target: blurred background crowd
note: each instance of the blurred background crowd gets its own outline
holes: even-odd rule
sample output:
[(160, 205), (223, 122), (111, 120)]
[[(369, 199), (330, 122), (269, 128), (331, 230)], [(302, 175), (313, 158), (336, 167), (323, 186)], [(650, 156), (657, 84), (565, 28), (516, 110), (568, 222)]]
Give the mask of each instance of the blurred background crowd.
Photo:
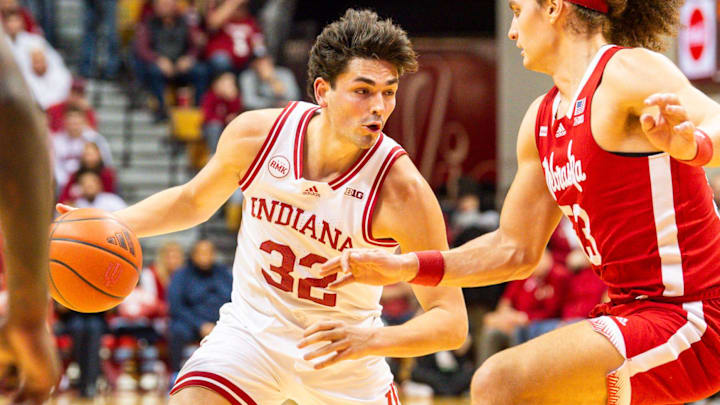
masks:
[[(277, 0), (0, 0), (0, 17), (18, 63), (40, 107), (47, 113), (58, 202), (113, 211), (162, 189), (187, 180), (208, 160), (225, 125), (244, 110), (283, 106), (290, 100), (305, 99), (305, 64), (312, 41), (323, 25), (337, 18), (348, 4)], [(60, 390), (73, 390), (87, 398), (109, 390), (165, 392), (183, 362), (212, 329), (220, 306), (230, 299), (232, 257), (241, 215), (242, 195), (239, 191), (209, 223), (191, 231), (142, 241), (147, 259), (136, 290), (118, 307), (103, 314), (80, 314), (54, 304), (51, 321), (65, 370)], [(495, 28), (493, 6), (460, 1), (477, 18), (458, 24), (423, 20), (394, 1), (368, 5), (395, 17), (418, 40), (423, 70), (403, 80), (397, 112), (385, 131), (404, 145), (436, 192), (444, 212), (451, 246), (458, 246), (497, 227), (503, 191), (497, 186), (495, 152), (495, 53), (491, 46)], [(544, 257), (530, 278), (496, 286), (464, 289), (472, 327), (464, 347), (415, 359), (388, 359), (406, 396), (461, 395), (467, 391), (474, 370), (493, 353), (586, 317), (592, 308), (606, 299), (604, 286), (593, 272), (568, 222), (563, 221), (553, 235)], [(403, 323), (421, 311), (408, 285), (387, 286), (382, 299), (386, 324)], [(456, 7), (430, 1), (424, 13)], [(710, 180), (720, 201), (720, 176)]]

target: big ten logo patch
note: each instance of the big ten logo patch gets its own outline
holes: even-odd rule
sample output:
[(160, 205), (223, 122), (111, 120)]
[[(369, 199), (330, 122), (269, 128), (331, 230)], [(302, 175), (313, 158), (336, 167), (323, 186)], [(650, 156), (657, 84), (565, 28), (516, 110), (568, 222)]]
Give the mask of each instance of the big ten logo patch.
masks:
[(362, 200), (364, 196), (364, 192), (347, 187), (344, 194), (347, 196), (353, 197)]
[(268, 170), (272, 176), (278, 178), (282, 178), (286, 176), (289, 172), (289, 163), (288, 159), (283, 156), (274, 156), (268, 163)]
[(107, 287), (112, 287), (118, 281), (120, 274), (120, 264), (115, 262), (116, 263), (110, 263), (106, 269), (104, 275), (104, 279), (103, 284)]

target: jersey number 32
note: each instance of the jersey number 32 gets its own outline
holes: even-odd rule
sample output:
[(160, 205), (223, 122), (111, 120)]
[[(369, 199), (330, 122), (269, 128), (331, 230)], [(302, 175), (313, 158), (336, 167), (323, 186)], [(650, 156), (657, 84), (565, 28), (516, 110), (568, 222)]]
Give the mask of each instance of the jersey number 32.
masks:
[[(260, 246), (260, 250), (270, 254), (277, 251), (283, 257), (280, 266), (270, 265), (269, 270), (280, 276), (279, 280), (262, 268), (262, 275), (269, 284), (283, 291), (292, 293), (294, 288), (295, 279), (291, 274), (294, 270), (296, 263), (296, 256), (289, 246), (280, 244), (272, 241), (265, 241)], [(323, 288), (327, 287), (330, 283), (336, 280), (338, 274), (334, 274), (321, 279), (315, 278), (303, 278), (299, 279), (297, 293), (299, 298), (311, 301), (325, 306), (334, 307), (336, 304), (337, 293), (323, 293), (321, 298), (312, 296), (311, 291), (313, 287)], [(327, 258), (311, 253), (300, 259), (297, 263), (299, 266), (310, 268), (315, 264), (320, 264), (326, 262)]]

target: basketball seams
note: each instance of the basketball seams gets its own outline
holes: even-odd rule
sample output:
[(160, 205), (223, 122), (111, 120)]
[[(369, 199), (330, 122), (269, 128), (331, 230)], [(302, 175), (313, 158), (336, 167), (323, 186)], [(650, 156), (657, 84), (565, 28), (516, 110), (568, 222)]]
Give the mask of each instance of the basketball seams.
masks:
[(137, 273), (139, 277), (140, 271), (136, 265), (128, 259), (121, 255), (109, 249), (97, 245), (92, 243), (74, 239), (64, 238), (51, 238), (51, 241), (60, 241), (80, 244), (93, 247), (111, 254), (121, 259), (132, 266), (132, 267)]
[(71, 267), (65, 263), (62, 262), (56, 259), (50, 259), (50, 263), (51, 262), (58, 264), (66, 268), (76, 275), (76, 276), (89, 285), (94, 289), (103, 294), (112, 298), (123, 300), (125, 297), (116, 296), (105, 291), (96, 286), (88, 280), (86, 279)]
[(48, 266), (48, 270), (49, 280), (54, 290), (62, 301), (61, 304), (69, 308), (69, 309), (76, 310), (74, 306), (70, 304), (69, 300), (68, 300), (64, 297), (55, 283), (53, 278), (52, 276), (52, 272)]

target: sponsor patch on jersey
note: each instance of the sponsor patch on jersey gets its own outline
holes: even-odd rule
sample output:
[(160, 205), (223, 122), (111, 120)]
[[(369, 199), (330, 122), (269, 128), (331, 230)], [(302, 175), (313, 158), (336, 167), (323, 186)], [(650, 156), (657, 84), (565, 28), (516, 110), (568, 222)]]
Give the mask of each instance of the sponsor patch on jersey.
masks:
[(347, 187), (344, 194), (347, 196), (353, 197), (362, 200), (364, 197), (364, 192)]
[(539, 136), (542, 137), (547, 137), (548, 133), (548, 127), (546, 126), (542, 126), (540, 127)]
[(575, 107), (574, 115), (576, 116), (579, 115), (584, 114), (586, 106), (586, 97), (582, 99), (577, 101)]
[(301, 194), (305, 195), (309, 195), (317, 197), (320, 197), (320, 194), (316, 186), (313, 186), (308, 188)]
[(283, 156), (278, 155), (271, 158), (268, 164), (268, 170), (272, 176), (278, 178), (282, 178), (288, 175), (290, 167), (288, 159)]

